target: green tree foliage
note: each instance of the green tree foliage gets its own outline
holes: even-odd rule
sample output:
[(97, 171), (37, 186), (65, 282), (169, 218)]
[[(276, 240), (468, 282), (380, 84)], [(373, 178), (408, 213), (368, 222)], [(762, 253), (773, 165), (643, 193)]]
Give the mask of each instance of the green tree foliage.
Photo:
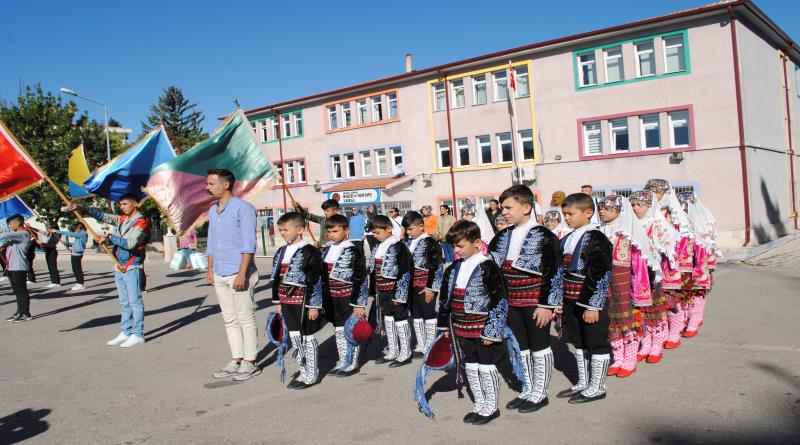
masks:
[(167, 126), (176, 145), (175, 149), (179, 154), (189, 149), (199, 142), (207, 138), (208, 134), (203, 132), (201, 125), (204, 120), (203, 113), (196, 110), (197, 104), (191, 103), (183, 94), (181, 89), (174, 85), (166, 88), (158, 98), (157, 103), (151, 106), (149, 117), (141, 123), (143, 129), (142, 137), (163, 123)]

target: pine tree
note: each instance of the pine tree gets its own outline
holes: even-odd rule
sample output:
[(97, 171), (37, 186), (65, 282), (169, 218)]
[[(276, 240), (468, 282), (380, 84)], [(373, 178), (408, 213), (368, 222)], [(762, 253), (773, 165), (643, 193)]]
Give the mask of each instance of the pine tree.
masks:
[(185, 151), (209, 136), (203, 132), (201, 125), (204, 120), (203, 113), (196, 110), (197, 105), (185, 98), (181, 89), (174, 85), (166, 88), (158, 98), (157, 103), (151, 106), (150, 115), (146, 121), (141, 122), (143, 130), (142, 137), (163, 123), (168, 127), (174, 141), (178, 146), (174, 147), (179, 154)]

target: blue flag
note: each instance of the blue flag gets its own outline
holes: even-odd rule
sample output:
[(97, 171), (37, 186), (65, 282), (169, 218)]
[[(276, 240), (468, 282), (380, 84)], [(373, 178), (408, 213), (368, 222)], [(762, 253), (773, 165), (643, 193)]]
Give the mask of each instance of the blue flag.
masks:
[(3, 220), (15, 214), (19, 214), (26, 218), (34, 215), (33, 211), (22, 199), (17, 196), (13, 196), (10, 198), (1, 202), (0, 203), (0, 216)]
[(147, 184), (152, 169), (176, 156), (163, 125), (150, 133), (126, 151), (96, 171), (83, 183), (83, 187), (91, 193), (117, 202), (124, 194), (133, 193), (140, 201), (147, 195), (140, 189)]

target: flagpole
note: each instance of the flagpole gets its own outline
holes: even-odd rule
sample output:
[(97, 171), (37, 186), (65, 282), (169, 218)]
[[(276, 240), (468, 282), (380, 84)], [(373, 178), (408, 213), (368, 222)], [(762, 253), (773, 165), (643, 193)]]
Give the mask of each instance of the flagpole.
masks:
[(457, 220), (458, 214), (454, 176), (453, 138), (452, 137), (450, 110), (449, 87), (447, 77), (447, 75), (439, 71), (439, 75), (444, 77), (445, 100), (446, 104), (445, 103), (448, 136), (449, 156), (449, 171), (451, 182), (451, 187), (453, 210), (453, 215)]
[[(32, 164), (33, 167), (37, 169), (44, 179), (64, 202), (65, 204), (69, 205), (70, 201), (38, 164), (11, 132), (7, 130), (7, 134), (14, 139), (17, 147), (25, 154)], [(79, 212), (75, 211), (73, 213), (79, 221), (83, 224), (93, 237), (98, 236), (91, 227), (85, 220)], [(105, 244), (101, 244), (101, 246), (105, 252), (109, 255), (120, 270), (124, 269), (120, 262), (112, 253)], [(0, 125), (7, 129), (7, 127), (0, 122)]]
[[(282, 140), (282, 131), (280, 118), (280, 114), (279, 110), (274, 109), (271, 111), (275, 112), (275, 117), (277, 124), (277, 129), (276, 136), (278, 141), (279, 147), (279, 152), (281, 167), (281, 182), (283, 190), (283, 201), (284, 213), (288, 212), (287, 201), (287, 190), (285, 178), (285, 170), (286, 166), (284, 160)], [(292, 198), (293, 202), (295, 200)]]
[(519, 174), (519, 170), (517, 158), (517, 152), (518, 146), (517, 142), (518, 134), (518, 126), (516, 112), (515, 95), (516, 97), (516, 79), (511, 60), (509, 60), (509, 64), (507, 82), (507, 87), (511, 110), (512, 120), (512, 160), (513, 164), (512, 181), (515, 185), (522, 182), (518, 180)]
[[(311, 229), (310, 224), (307, 220), (306, 222), (306, 226), (308, 229), (309, 234), (314, 244), (317, 244), (317, 240), (314, 235), (312, 230)], [(284, 186), (284, 190), (289, 196), (292, 201), (297, 202), (295, 198), (290, 190)]]

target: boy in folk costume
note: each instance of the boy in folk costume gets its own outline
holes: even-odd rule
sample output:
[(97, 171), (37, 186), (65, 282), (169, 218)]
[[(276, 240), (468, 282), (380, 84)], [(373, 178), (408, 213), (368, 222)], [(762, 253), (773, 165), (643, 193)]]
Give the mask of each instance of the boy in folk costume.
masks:
[(441, 249), (438, 243), (425, 232), (423, 216), (417, 212), (412, 211), (403, 216), (402, 225), (409, 237), (406, 242), (411, 253), (414, 267), (412, 275), (411, 311), (415, 334), (417, 341), (414, 355), (422, 356), (435, 339), (437, 318), (436, 309), (436, 295), (438, 294), (444, 269)]
[(505, 336), (507, 311), (505, 281), (498, 266), (480, 252), (481, 232), (476, 223), (462, 220), (453, 225), (447, 234), (447, 242), (454, 245), (461, 258), (448, 267), (442, 280), (438, 327), (445, 332), (445, 336), (455, 335), (464, 358), (466, 376), (474, 398), (474, 407), (463, 419), (466, 424), (483, 425), (499, 416), (499, 387), (501, 379), (496, 365), (503, 357), (502, 341)]
[(329, 243), (322, 252), (322, 287), (325, 300), (327, 317), (333, 324), (338, 356), (337, 364), (328, 374), (344, 377), (358, 373), (358, 353), (360, 348), (355, 348), (349, 363), (344, 367), (347, 345), (344, 329), (345, 324), (350, 316), (356, 311), (358, 317), (364, 318), (368, 289), (368, 282), (366, 278), (366, 268), (364, 255), (349, 239), (349, 226), (347, 218), (343, 215), (338, 214), (328, 217), (325, 223)]
[(668, 222), (660, 210), (660, 206), (654, 193), (648, 190), (642, 190), (631, 193), (630, 200), (633, 210), (638, 220), (660, 257), (661, 267), (661, 276), (652, 272), (650, 277), (653, 299), (652, 304), (641, 308), (644, 316), (642, 334), (637, 361), (647, 360), (648, 363), (657, 363), (663, 358), (663, 347), (667, 337), (669, 328), (667, 318), (668, 307), (665, 293), (679, 291), (681, 284), (681, 275), (678, 270), (675, 246), (680, 236), (669, 221)]
[[(568, 195), (562, 203), (562, 209), (566, 222), (574, 230), (560, 242), (563, 260), (558, 277), (557, 292), (552, 293), (548, 304), (558, 307), (557, 311), (561, 312), (569, 340), (574, 346), (578, 372), (578, 382), (571, 387), (558, 393), (558, 398), (569, 398), (569, 404), (585, 403), (606, 398), (605, 382), (610, 362), (610, 345), (608, 339), (609, 319), (607, 301), (610, 283), (613, 246), (606, 236), (591, 221), (595, 210), (594, 201), (591, 196), (581, 193)], [(587, 353), (592, 358), (587, 370)]]
[(305, 389), (317, 383), (319, 375), (318, 362), (318, 343), (314, 335), (321, 327), (320, 311), (323, 304), (323, 297), (320, 277), (321, 259), (319, 251), (302, 238), (307, 223), (299, 212), (289, 212), (280, 217), (277, 224), (280, 235), (288, 243), (279, 248), (274, 257), (272, 277), (272, 303), (280, 302), (279, 309), (288, 329), (292, 345), (297, 351), (297, 360), (300, 371), (299, 376), (292, 380), (287, 387), (291, 389)]
[(548, 404), (547, 391), (551, 380), (554, 364), (553, 352), (550, 347), (550, 328), (554, 306), (547, 304), (560, 264), (560, 257), (557, 237), (551, 231), (540, 225), (531, 216), (534, 202), (532, 191), (524, 185), (516, 185), (504, 190), (499, 199), (506, 219), (511, 225), (498, 233), (492, 241), (489, 248), (490, 256), (501, 270), (508, 289), (508, 324), (520, 348), (524, 373), (523, 387), (518, 397), (507, 404), (506, 409), (516, 409), (523, 413), (534, 412)]
[(641, 322), (638, 308), (652, 306), (652, 297), (650, 273), (661, 275), (660, 256), (636, 217), (630, 204), (626, 198), (610, 194), (599, 202), (599, 212), (601, 223), (600, 230), (606, 235), (613, 246), (610, 291), (608, 299), (609, 327), (609, 340), (612, 348), (613, 360), (607, 375), (616, 375), (623, 378), (629, 376), (635, 371), (640, 342)]
[(374, 284), (378, 312), (376, 318), (379, 324), (382, 322), (386, 333), (388, 348), (384, 356), (376, 360), (376, 364), (390, 363), (390, 368), (411, 364), (412, 354), (410, 346), (411, 332), (408, 321), (412, 278), (414, 267), (411, 254), (407, 246), (397, 238), (392, 236), (392, 221), (384, 215), (377, 215), (369, 223), (369, 229), (379, 242), (372, 250), (369, 267), (370, 279)]
[(544, 216), (544, 226), (550, 230), (556, 235), (559, 240), (568, 234), (571, 230), (564, 222), (560, 211), (551, 210), (546, 212)]
[(703, 318), (707, 294), (711, 291), (713, 283), (712, 273), (716, 266), (716, 256), (722, 256), (716, 242), (716, 222), (713, 215), (700, 201), (695, 192), (683, 192), (678, 195), (679, 200), (686, 211), (695, 233), (693, 283), (693, 293), (691, 302), (686, 305), (687, 321), (687, 327), (683, 334), (684, 337), (695, 337), (698, 329), (703, 322)]
[(679, 238), (675, 245), (676, 258), (678, 270), (681, 275), (681, 284), (679, 289), (675, 290), (665, 287), (669, 309), (667, 316), (669, 331), (664, 347), (668, 349), (677, 348), (681, 343), (680, 339), (685, 326), (685, 320), (684, 305), (691, 302), (693, 283), (692, 274), (694, 270), (694, 231), (678, 200), (675, 192), (668, 181), (663, 179), (650, 179), (645, 188), (651, 191), (655, 194), (661, 208), (661, 212), (679, 234)]

